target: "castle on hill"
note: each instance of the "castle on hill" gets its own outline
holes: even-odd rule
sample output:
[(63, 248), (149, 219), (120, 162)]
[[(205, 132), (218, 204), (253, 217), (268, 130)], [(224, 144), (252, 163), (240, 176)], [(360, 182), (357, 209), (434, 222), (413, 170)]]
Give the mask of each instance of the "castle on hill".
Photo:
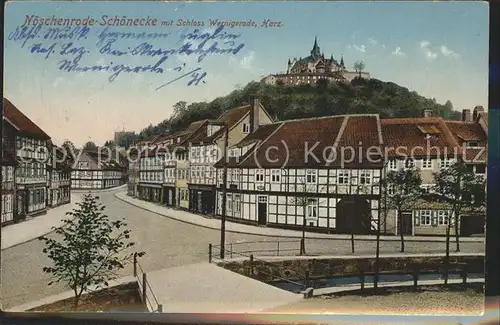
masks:
[(309, 56), (303, 58), (288, 60), (286, 73), (272, 74), (262, 79), (262, 82), (269, 84), (275, 84), (280, 80), (285, 84), (299, 85), (302, 84), (317, 84), (319, 80), (325, 79), (331, 82), (351, 82), (355, 77), (360, 77), (370, 79), (369, 72), (357, 71), (348, 71), (345, 66), (343, 57), (342, 55), (339, 63), (332, 55), (328, 59), (321, 51), (316, 38), (314, 44)]

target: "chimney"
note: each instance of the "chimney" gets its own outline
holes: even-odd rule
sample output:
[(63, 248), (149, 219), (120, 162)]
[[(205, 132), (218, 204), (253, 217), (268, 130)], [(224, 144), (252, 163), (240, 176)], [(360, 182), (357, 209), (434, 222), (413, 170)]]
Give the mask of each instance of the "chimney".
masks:
[(432, 117), (432, 110), (428, 109), (424, 110), (424, 117)]
[(478, 118), (480, 113), (484, 112), (484, 108), (481, 106), (476, 106), (473, 111), (473, 120), (476, 121), (477, 121)]
[(467, 122), (471, 122), (472, 120), (471, 113), (470, 109), (463, 109), (462, 116), (462, 121)]
[(260, 108), (260, 103), (259, 99), (253, 97), (250, 101), (251, 108), (250, 115), (250, 132), (252, 133), (256, 131), (259, 127), (260, 122), (259, 118)]

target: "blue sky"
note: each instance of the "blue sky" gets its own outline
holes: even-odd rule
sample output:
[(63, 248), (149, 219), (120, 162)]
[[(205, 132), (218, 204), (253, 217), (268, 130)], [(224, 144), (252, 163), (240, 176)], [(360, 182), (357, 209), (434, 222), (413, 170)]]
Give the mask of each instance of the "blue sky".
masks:
[[(363, 60), (371, 77), (399, 84), (442, 103), (449, 99), (457, 109), (472, 108), (476, 105), (487, 107), (488, 49), (488, 5), (482, 2), (306, 2), (221, 2), (215, 3), (149, 2), (8, 2), (5, 11), (5, 82), (4, 95), (48, 133), (59, 143), (68, 138), (79, 146), (90, 139), (100, 144), (113, 136), (112, 132), (123, 129), (138, 131), (151, 123), (155, 124), (170, 116), (173, 103), (182, 100), (190, 102), (214, 99), (265, 75), (285, 71), (288, 58), (308, 56), (316, 35), (321, 49), (328, 57), (332, 54), (339, 60), (342, 53), (348, 70), (356, 60)], [(8, 40), (8, 35), (25, 22), (25, 16), (34, 14), (43, 17), (79, 18), (124, 15), (141, 18), (149, 15), (159, 20), (180, 19), (206, 21), (202, 31), (214, 31), (208, 25), (208, 19), (230, 20), (253, 20), (259, 25), (265, 19), (283, 22), (282, 28), (225, 28), (226, 32), (241, 34), (237, 41), (246, 45), (234, 56), (211, 55), (199, 64), (194, 56), (176, 55), (164, 61), (164, 74), (145, 72), (138, 74), (122, 74), (112, 83), (108, 82), (109, 72), (60, 72), (57, 63), (63, 59), (56, 51), (46, 59), (41, 54), (30, 54), (29, 46), (40, 41), (31, 39), (23, 48), (22, 43)], [(128, 56), (115, 57), (100, 54), (96, 45), (96, 36), (104, 27), (91, 27), (86, 41), (74, 42), (74, 46), (83, 46), (89, 51), (80, 62), (87, 66), (117, 62), (133, 66), (153, 64), (158, 60), (150, 57)], [(190, 32), (193, 28), (159, 26), (138, 28), (110, 27), (115, 32), (171, 32), (168, 38), (147, 41), (155, 47), (175, 48), (181, 33)], [(203, 84), (187, 87), (187, 79), (182, 79), (158, 90), (156, 88), (182, 74), (172, 70), (185, 62), (185, 70), (200, 68), (207, 73)], [(137, 46), (142, 40), (118, 40), (115, 48), (125, 49)], [(45, 42), (44, 47), (57, 41)]]

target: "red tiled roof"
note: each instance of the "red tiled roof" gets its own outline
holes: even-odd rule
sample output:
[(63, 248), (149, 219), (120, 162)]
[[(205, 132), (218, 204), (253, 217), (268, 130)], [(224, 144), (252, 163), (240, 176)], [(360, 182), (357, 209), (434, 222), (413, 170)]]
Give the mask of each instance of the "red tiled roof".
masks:
[(469, 164), (483, 164), (487, 162), (487, 152), (486, 148), (464, 148), (464, 152), (463, 157), (464, 161)]
[[(300, 168), (345, 166), (360, 167), (369, 165), (375, 167), (381, 165), (381, 160), (377, 163), (369, 163), (365, 158), (366, 149), (373, 146), (378, 147), (382, 146), (378, 124), (378, 115), (368, 115), (335, 116), (288, 121), (284, 121), (271, 136), (244, 159), (238, 166), (243, 167), (251, 167), (274, 168), (293, 167)], [(349, 151), (347, 155), (341, 156), (346, 147), (352, 147), (354, 152)], [(360, 147), (363, 156), (358, 155)]]
[(237, 147), (243, 147), (249, 144), (260, 141), (263, 141), (275, 131), (282, 123), (278, 122), (276, 123), (261, 125), (260, 125), (256, 131), (248, 135), (241, 141), (237, 144)]
[(25, 115), (7, 99), (3, 97), (4, 117), (8, 120), (15, 125), (15, 126), (20, 132), (25, 133), (37, 138), (44, 140), (47, 140), (51, 138), (47, 134)]
[[(441, 155), (451, 156), (461, 153), (461, 149), (458, 143), (451, 133), (443, 119), (438, 117), (426, 117), (422, 118), (402, 118), (382, 119), (381, 122), (382, 133), (385, 149), (389, 157), (399, 156), (416, 157), (421, 157)], [(425, 132), (428, 128), (434, 131), (430, 138), (426, 138)]]
[(473, 122), (451, 121), (447, 121), (446, 124), (450, 130), (458, 139), (460, 143), (463, 141), (474, 141), (483, 142), (483, 143), (487, 141), (487, 137), (479, 123)]
[(249, 113), (251, 109), (251, 105), (246, 105), (242, 106), (227, 110), (217, 119), (217, 121), (222, 122), (228, 127), (230, 128), (232, 127), (239, 121), (248, 113)]

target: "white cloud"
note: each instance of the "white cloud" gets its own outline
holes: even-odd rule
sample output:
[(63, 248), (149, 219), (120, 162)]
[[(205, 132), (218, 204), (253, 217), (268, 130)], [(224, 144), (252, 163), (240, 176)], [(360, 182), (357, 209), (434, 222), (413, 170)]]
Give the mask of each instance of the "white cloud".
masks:
[(252, 65), (255, 59), (255, 51), (252, 51), (250, 52), (240, 60), (240, 64), (242, 68), (247, 69), (251, 69), (252, 67)]
[(403, 57), (407, 55), (405, 53), (401, 51), (401, 47), (398, 46), (393, 52), (392, 50), (392, 55), (400, 57)]
[(378, 43), (378, 41), (374, 38), (370, 37), (369, 39), (368, 37), (368, 42), (372, 45), (377, 45)]
[(424, 40), (420, 42), (419, 41), (420, 48), (425, 49), (423, 48), (428, 48), (430, 46), (430, 42), (425, 40)]
[(438, 54), (434, 51), (432, 51), (431, 47), (431, 43), (428, 41), (424, 40), (418, 43), (424, 55), (427, 60), (432, 61), (436, 59)]
[(353, 45), (353, 48), (360, 52), (361, 52), (365, 53), (366, 51), (366, 47), (367, 49), (366, 45)]
[(446, 57), (458, 58), (459, 57), (458, 53), (455, 52), (444, 45), (441, 45), (440, 50), (441, 54)]

